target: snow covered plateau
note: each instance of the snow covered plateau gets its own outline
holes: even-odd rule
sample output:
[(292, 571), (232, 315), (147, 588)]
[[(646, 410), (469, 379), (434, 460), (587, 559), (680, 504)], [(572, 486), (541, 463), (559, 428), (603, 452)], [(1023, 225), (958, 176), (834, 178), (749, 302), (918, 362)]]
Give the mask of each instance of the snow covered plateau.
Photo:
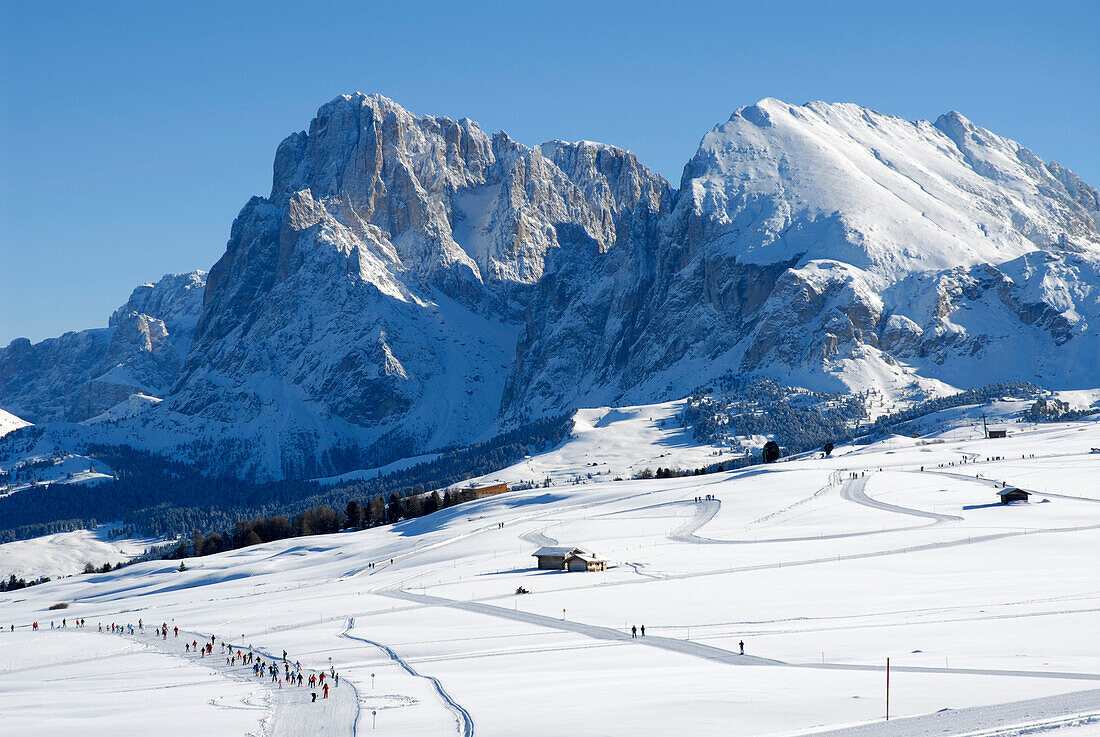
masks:
[[(895, 437), (763, 466), (682, 478), (613, 481), (637, 464), (690, 466), (723, 451), (696, 444), (669, 423), (677, 404), (580, 412), (570, 441), (492, 476), (507, 479), (550, 474), (553, 485), (462, 504), (421, 518), (361, 531), (291, 539), (183, 561), (146, 561), (110, 573), (78, 575), (0, 595), (0, 733), (13, 736), (338, 735), (646, 735), (1015, 736), (1053, 732), (1070, 737), (1100, 734), (1100, 649), (1096, 635), (1100, 598), (1096, 551), (1100, 543), (1099, 424), (1092, 421), (1032, 425), (1009, 421), (1022, 403), (1007, 400), (981, 410), (1007, 426), (1007, 438), (985, 439), (977, 407), (946, 410), (923, 437)], [(227, 662), (222, 643), (280, 664), (283, 653), (307, 673), (340, 673), (329, 699), (310, 700), (311, 689), (255, 676), (249, 666)], [(593, 551), (611, 566), (600, 573), (537, 570), (532, 552), (555, 543)], [(1032, 492), (1026, 503), (999, 504), (996, 492), (1006, 484)], [(185, 651), (184, 643), (212, 641), (210, 656)], [(135, 626), (134, 635), (99, 631), (114, 624)], [(887, 657), (890, 662), (889, 721), (885, 721)], [(170, 628), (165, 639), (152, 633), (162, 622)]]
[(207, 272), (174, 275), (138, 288), (105, 327), (34, 343), (21, 339), (0, 350), (0, 408), (36, 425), (36, 454), (59, 448), (77, 453), (90, 443), (121, 444), (169, 454), (212, 473), (258, 479), (331, 477), (471, 442), (580, 407), (673, 401), (723, 374), (766, 377), (819, 392), (875, 391), (898, 401), (933, 396), (997, 381), (1025, 380), (1063, 391), (1100, 387), (1100, 193), (1068, 170), (951, 112), (934, 121), (912, 122), (847, 103), (792, 105), (770, 98), (739, 110), (705, 135), (675, 188), (627, 152), (604, 143), (551, 141), (531, 148), (467, 120), (415, 115), (383, 96), (341, 95), (321, 108), (307, 130), (291, 135), (277, 148), (270, 195), (249, 200), (233, 224), (225, 253)]

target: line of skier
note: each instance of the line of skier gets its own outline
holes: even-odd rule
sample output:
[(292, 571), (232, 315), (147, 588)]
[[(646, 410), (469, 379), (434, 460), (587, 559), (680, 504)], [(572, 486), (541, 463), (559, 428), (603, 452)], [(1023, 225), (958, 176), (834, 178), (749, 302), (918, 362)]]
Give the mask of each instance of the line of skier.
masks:
[[(222, 641), (219, 652), (226, 657), (226, 665), (231, 667), (237, 665), (250, 667), (255, 678), (267, 677), (281, 689), (285, 684), (320, 690), (322, 699), (328, 699), (330, 687), (339, 687), (340, 675), (332, 666), (327, 672), (323, 670), (306, 674), (299, 661), (291, 663), (286, 650), (282, 651), (282, 660), (265, 662), (262, 657), (250, 648), (236, 647)], [(139, 618), (136, 626), (132, 623), (121, 624), (112, 622), (105, 626), (100, 622), (97, 626), (100, 633), (135, 636), (146, 633), (143, 619)], [(218, 644), (216, 636), (211, 635), (209, 641), (199, 642), (196, 638), (184, 643), (184, 654), (198, 654), (200, 658), (213, 657), (214, 646)], [(167, 640), (170, 631), (175, 639), (181, 634), (178, 626), (171, 627), (165, 622), (153, 627), (152, 636)], [(68, 628), (68, 620), (64, 617), (59, 624), (55, 621), (50, 622), (50, 629)], [(86, 619), (80, 618), (73, 621), (76, 628), (86, 628)], [(38, 631), (45, 627), (35, 620), (31, 625), (32, 631)], [(311, 691), (311, 701), (316, 702), (319, 694), (315, 691)], [(15, 625), (11, 624), (9, 631), (14, 632)]]
[[(64, 629), (68, 628), (68, 622), (67, 618), (63, 618), (59, 624), (55, 621), (50, 621), (50, 629)], [(86, 626), (86, 622), (84, 618), (79, 618), (74, 620), (74, 628), (82, 628)], [(39, 621), (34, 621), (31, 625), (32, 631), (38, 631), (44, 628), (44, 624), (40, 625)], [(8, 631), (13, 633), (16, 625), (10, 624)], [(6, 627), (0, 626), (0, 632), (4, 631)]]
[[(302, 667), (300, 661), (289, 662), (287, 651), (283, 651), (281, 660), (264, 660), (262, 654), (255, 652), (251, 649), (222, 642), (220, 646), (220, 654), (226, 656), (225, 666), (241, 666), (251, 668), (253, 678), (268, 678), (270, 683), (276, 684), (280, 689), (287, 685), (301, 688), (306, 687), (311, 689), (311, 702), (316, 702), (318, 693), (312, 689), (320, 689), (322, 699), (329, 699), (330, 686), (334, 688), (339, 686), (340, 676), (333, 666), (327, 672), (323, 670), (308, 674)], [(185, 653), (198, 653), (201, 658), (213, 655), (213, 649), (217, 641), (215, 636), (211, 636), (209, 642), (199, 643), (196, 639), (185, 643)]]

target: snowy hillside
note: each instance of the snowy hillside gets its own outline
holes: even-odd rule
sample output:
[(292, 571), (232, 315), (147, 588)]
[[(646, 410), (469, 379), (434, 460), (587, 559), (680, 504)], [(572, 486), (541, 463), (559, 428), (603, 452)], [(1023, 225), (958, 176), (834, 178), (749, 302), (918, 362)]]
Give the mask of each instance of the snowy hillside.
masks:
[(14, 576), (31, 580), (44, 576), (54, 578), (81, 573), (87, 563), (91, 563), (98, 568), (104, 564), (115, 564), (127, 561), (142, 555), (151, 547), (165, 541), (153, 539), (111, 538), (112, 525), (101, 525), (94, 530), (78, 530), (0, 544), (0, 572), (5, 577)]
[[(812, 458), (695, 477), (613, 481), (606, 475), (483, 499), (391, 526), (264, 544), (197, 559), (140, 563), (112, 573), (78, 576), (0, 595), (0, 692), (4, 726), (15, 734), (69, 735), (76, 719), (84, 735), (118, 734), (122, 716), (102, 698), (105, 691), (141, 694), (126, 733), (170, 737), (203, 729), (222, 734), (310, 734), (509, 735), (620, 734), (643, 735), (950, 735), (1095, 734), (1100, 724), (1100, 651), (1093, 647), (1098, 595), (1095, 553), (1100, 537), (1099, 423), (1083, 422), (1014, 426), (1004, 439), (987, 439), (961, 414), (952, 428), (925, 436), (838, 448), (831, 459)], [(504, 473), (547, 473), (565, 482), (592, 461), (618, 464), (708, 451), (681, 445), (672, 428), (661, 428), (657, 408), (586, 411), (579, 416), (573, 439)], [(532, 554), (543, 545), (581, 546), (609, 564), (604, 572), (538, 571)], [(340, 674), (327, 699), (283, 679), (282, 651), (295, 672)], [(280, 666), (274, 680), (222, 652), (224, 642)], [(1001, 505), (996, 494), (1006, 484), (1031, 490), (1028, 502)], [(203, 657), (183, 647), (214, 636), (213, 654)], [(891, 659), (890, 722), (885, 723), (885, 659)], [(133, 635), (99, 631), (110, 624), (135, 626)], [(168, 637), (152, 634), (164, 621)]]
[(679, 416), (686, 403), (684, 399), (660, 404), (629, 407), (581, 409), (573, 415), (573, 430), (569, 439), (556, 449), (530, 457), (519, 464), (474, 480), (481, 483), (496, 480), (543, 483), (548, 477), (555, 484), (582, 483), (632, 477), (648, 469), (654, 472), (659, 468), (695, 469), (717, 464), (731, 457), (729, 450), (695, 442), (690, 429), (682, 426)]
[(32, 424), (10, 413), (0, 409), (0, 437), (22, 427), (28, 426)]
[(88, 484), (93, 485), (113, 478), (110, 467), (81, 454), (65, 452), (51, 452), (39, 454), (31, 453), (12, 461), (0, 462), (0, 497), (23, 491), (43, 489), (42, 493), (49, 493), (49, 486), (53, 484)]

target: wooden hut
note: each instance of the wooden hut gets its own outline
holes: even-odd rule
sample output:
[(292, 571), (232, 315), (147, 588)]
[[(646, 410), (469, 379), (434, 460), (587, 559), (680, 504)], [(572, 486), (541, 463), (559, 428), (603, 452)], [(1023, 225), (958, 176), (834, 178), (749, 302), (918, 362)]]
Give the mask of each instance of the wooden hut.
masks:
[(538, 559), (538, 569), (545, 570), (563, 570), (565, 566), (565, 561), (568, 556), (576, 554), (584, 554), (588, 552), (576, 547), (560, 546), (545, 546), (536, 551), (532, 556)]
[(472, 484), (464, 490), (473, 493), (475, 499), (480, 499), (509, 492), (510, 488), (508, 482), (496, 481), (478, 484)]
[(997, 494), (1000, 498), (1002, 504), (1006, 505), (1012, 502), (1027, 502), (1029, 497), (1029, 492), (1022, 489), (1011, 487), (1007, 487), (997, 491)]
[(600, 571), (605, 571), (607, 567), (606, 561), (598, 558), (593, 554), (579, 552), (572, 553), (565, 558), (564, 564), (566, 570), (571, 572)]

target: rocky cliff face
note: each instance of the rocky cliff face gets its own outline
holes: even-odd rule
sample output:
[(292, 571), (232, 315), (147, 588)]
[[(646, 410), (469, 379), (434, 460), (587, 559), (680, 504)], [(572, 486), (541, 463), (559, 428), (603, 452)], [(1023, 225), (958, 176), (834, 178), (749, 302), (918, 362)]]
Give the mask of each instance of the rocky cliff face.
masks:
[(528, 315), (529, 301), (557, 251), (597, 256), (631, 248), (633, 219), (655, 217), (670, 201), (669, 186), (624, 151), (597, 144), (556, 142), (529, 149), (501, 133), (490, 138), (472, 121), (415, 116), (383, 97), (358, 95), (338, 98), (322, 108), (308, 130), (285, 139), (276, 156), (271, 196), (251, 200), (236, 219), (225, 255), (211, 270), (195, 342), (172, 395), (156, 416), (189, 418), (214, 428), (266, 428), (272, 441), (259, 448), (248, 430), (232, 465), (248, 473), (320, 474), (337, 471), (327, 459), (348, 444), (367, 449), (365, 456), (381, 460), (479, 437), (495, 423), (505, 378), (516, 358), (516, 335)]
[(1056, 387), (1099, 386), (1100, 265), (1100, 194), (1069, 171), (952, 113), (933, 122), (909, 122), (849, 104), (790, 105), (771, 99), (743, 108), (705, 136), (675, 190), (622, 149), (588, 142), (549, 142), (533, 148), (482, 131), (473, 121), (414, 115), (381, 96), (351, 95), (322, 106), (308, 131), (289, 136), (277, 150), (271, 194), (249, 200), (234, 223), (226, 253), (210, 271), (201, 311), (167, 317), (176, 301), (140, 289), (104, 332), (64, 335), (65, 347), (8, 346), (0, 365), (0, 377), (38, 375), (51, 361), (82, 378), (80, 396), (45, 399), (39, 414), (9, 401), (3, 406), (25, 417), (85, 416), (134, 387), (159, 388), (167, 400), (120, 422), (96, 424), (119, 440), (172, 450), (221, 472), (252, 476), (322, 475), (394, 460), (580, 406), (677, 398), (724, 372), (757, 374), (820, 390), (876, 388), (889, 395), (929, 393), (1005, 379), (1033, 379)]
[(111, 315), (107, 328), (73, 332), (35, 344), (20, 338), (0, 350), (0, 404), (20, 416), (38, 422), (66, 420), (79, 421), (97, 415), (136, 392), (160, 396), (169, 390), (190, 347), (191, 336), (201, 311), (205, 272), (198, 271), (186, 274), (167, 275), (155, 284), (142, 285), (135, 289), (127, 302)]
[(819, 390), (878, 389), (888, 394), (939, 391), (1002, 379), (1025, 379), (1090, 386), (1100, 380), (1094, 369), (1100, 346), (1088, 324), (1099, 325), (1097, 268), (1100, 245), (1097, 191), (1057, 164), (1046, 164), (1017, 143), (995, 136), (953, 112), (934, 123), (906, 121), (852, 105), (815, 103), (795, 107), (770, 99), (739, 110), (704, 137), (659, 223), (631, 241), (635, 246), (588, 261), (572, 258), (546, 273), (533, 302), (501, 408), (505, 417), (526, 417), (546, 405), (638, 402), (683, 395), (724, 371), (761, 374)]

